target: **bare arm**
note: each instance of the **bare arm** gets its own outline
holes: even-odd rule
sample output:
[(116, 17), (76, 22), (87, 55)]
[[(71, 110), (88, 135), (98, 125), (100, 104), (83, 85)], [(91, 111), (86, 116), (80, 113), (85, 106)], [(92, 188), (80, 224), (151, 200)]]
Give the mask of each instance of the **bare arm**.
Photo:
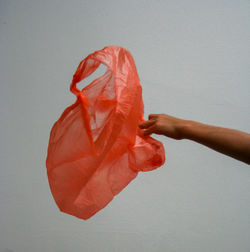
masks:
[(180, 119), (175, 117), (164, 114), (151, 114), (148, 121), (143, 122), (139, 124), (139, 128), (145, 129), (144, 134), (145, 136), (149, 135), (153, 133), (164, 135), (172, 138), (178, 140), (184, 139), (188, 139), (196, 142), (206, 146), (214, 150), (224, 154), (232, 157), (245, 163), (250, 164), (250, 134), (237, 130), (219, 127), (205, 124), (193, 121)]

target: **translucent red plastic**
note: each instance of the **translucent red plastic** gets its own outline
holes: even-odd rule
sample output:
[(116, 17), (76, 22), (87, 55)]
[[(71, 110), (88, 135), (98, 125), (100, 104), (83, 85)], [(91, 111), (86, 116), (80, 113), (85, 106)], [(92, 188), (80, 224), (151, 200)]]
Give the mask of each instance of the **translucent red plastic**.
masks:
[[(48, 179), (52, 194), (57, 205), (61, 211), (85, 220), (89, 218), (102, 209), (137, 176), (138, 172), (152, 171), (165, 163), (165, 152), (163, 144), (149, 136), (143, 136), (142, 131), (137, 125), (143, 121), (144, 106), (142, 98), (142, 90), (133, 57), (128, 50), (115, 46), (109, 46), (93, 53), (81, 61), (73, 77), (70, 89), (77, 97), (76, 102), (67, 108), (53, 126), (50, 135), (46, 162)], [(93, 73), (98, 68), (100, 64), (104, 64), (107, 68), (106, 72), (81, 90), (77, 88), (76, 84)]]

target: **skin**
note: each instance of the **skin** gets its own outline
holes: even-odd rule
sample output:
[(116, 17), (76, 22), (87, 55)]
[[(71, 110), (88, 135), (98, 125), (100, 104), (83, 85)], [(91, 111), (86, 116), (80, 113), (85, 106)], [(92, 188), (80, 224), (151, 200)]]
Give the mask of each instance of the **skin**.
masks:
[(186, 139), (191, 140), (206, 146), (216, 151), (224, 154), (240, 161), (250, 164), (250, 134), (237, 130), (225, 128), (209, 125), (194, 121), (189, 120), (185, 120), (178, 118), (165, 114), (150, 114), (147, 121), (142, 122), (139, 124), (139, 128), (144, 129), (144, 136), (147, 136), (153, 133), (161, 135), (164, 135), (173, 139), (179, 140)]

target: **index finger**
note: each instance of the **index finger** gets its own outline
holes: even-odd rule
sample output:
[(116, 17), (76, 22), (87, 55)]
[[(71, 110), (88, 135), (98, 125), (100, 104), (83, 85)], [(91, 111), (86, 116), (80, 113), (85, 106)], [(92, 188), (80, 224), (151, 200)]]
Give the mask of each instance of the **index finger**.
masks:
[(159, 114), (149, 114), (148, 119), (149, 117), (149, 120), (156, 118), (158, 115)]
[(153, 120), (150, 120), (146, 121), (139, 123), (139, 127), (142, 129), (148, 128), (149, 127), (155, 123), (155, 121)]

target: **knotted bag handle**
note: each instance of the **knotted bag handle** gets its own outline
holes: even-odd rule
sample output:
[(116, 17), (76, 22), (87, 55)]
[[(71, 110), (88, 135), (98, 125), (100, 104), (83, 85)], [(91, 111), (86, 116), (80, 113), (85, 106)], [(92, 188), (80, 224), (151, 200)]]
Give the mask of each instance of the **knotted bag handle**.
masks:
[(97, 154), (91, 130), (90, 123), (90, 116), (88, 112), (88, 103), (87, 99), (81, 90), (78, 89), (76, 85), (81, 81), (89, 76), (100, 66), (101, 62), (95, 59), (91, 59), (88, 55), (88, 57), (81, 61), (74, 75), (73, 76), (72, 82), (70, 86), (70, 91), (77, 96), (77, 97), (80, 101), (82, 105), (83, 110), (82, 111), (83, 119), (86, 126), (86, 128), (94, 153)]
[(101, 62), (95, 59), (91, 59), (88, 55), (88, 57), (81, 61), (74, 75), (73, 76), (72, 82), (70, 87), (70, 91), (77, 96), (82, 92), (76, 87), (77, 83), (78, 83), (89, 76), (100, 66)]

